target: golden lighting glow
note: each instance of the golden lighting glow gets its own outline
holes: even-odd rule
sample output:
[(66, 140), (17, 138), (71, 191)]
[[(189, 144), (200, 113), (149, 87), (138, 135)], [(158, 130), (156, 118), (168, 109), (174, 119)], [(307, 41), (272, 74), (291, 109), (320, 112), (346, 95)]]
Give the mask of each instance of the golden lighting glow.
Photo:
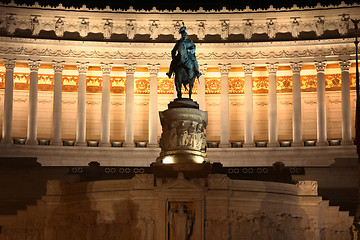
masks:
[(170, 164), (174, 163), (174, 161), (173, 157), (169, 156), (166, 156), (162, 161), (163, 164)]

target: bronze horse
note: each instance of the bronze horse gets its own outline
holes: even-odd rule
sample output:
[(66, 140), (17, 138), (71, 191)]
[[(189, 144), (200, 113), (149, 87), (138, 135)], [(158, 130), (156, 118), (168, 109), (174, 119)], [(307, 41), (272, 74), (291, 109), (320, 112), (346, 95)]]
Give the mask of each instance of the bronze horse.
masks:
[(182, 98), (181, 87), (183, 86), (187, 91), (187, 85), (189, 85), (189, 98), (191, 98), (192, 91), (195, 79), (200, 77), (201, 73), (199, 72), (198, 65), (195, 54), (195, 45), (192, 40), (187, 39), (186, 27), (184, 25), (180, 28), (179, 32), (183, 37), (179, 40), (178, 40), (172, 51), (172, 60), (169, 71), (167, 74), (169, 78), (175, 73), (175, 85), (177, 93), (177, 98)]

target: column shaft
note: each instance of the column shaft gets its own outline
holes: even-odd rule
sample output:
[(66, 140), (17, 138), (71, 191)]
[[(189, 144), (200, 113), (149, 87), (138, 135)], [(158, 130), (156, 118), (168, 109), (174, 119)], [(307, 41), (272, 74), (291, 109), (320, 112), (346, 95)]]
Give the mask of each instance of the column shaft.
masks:
[(62, 71), (64, 66), (64, 62), (55, 62), (54, 60), (53, 64), (54, 70), (54, 85), (53, 106), (53, 116), (52, 137), (52, 145), (62, 145), (61, 138), (61, 132), (62, 110)]
[(223, 148), (228, 148), (230, 147), (229, 142), (230, 135), (229, 118), (229, 87), (228, 78), (231, 66), (230, 63), (228, 64), (219, 64), (219, 67), (221, 75), (221, 95), (220, 116), (220, 126), (221, 130), (220, 135), (220, 147)]
[(88, 67), (88, 63), (82, 63), (78, 62), (77, 65), (79, 73), (78, 82), (78, 93), (77, 114), (77, 119), (76, 138), (76, 145), (79, 146), (86, 146), (86, 72)]
[(293, 111), (292, 115), (293, 125), (293, 141), (292, 146), (296, 147), (303, 146), (302, 137), (302, 123), (301, 102), (301, 82), (300, 73), (302, 66), (302, 62), (297, 62), (299, 63), (291, 63), (291, 67), (293, 72), (292, 80), (293, 82)]
[(37, 129), (38, 97), (38, 70), (40, 65), (40, 61), (34, 61), (30, 60), (29, 62), (30, 72), (30, 80), (29, 101), (28, 119), (27, 134), (27, 143), (30, 145), (36, 145), (37, 143)]
[(245, 73), (245, 83), (244, 90), (245, 94), (244, 99), (245, 108), (244, 115), (244, 142), (243, 147), (254, 147), (254, 136), (253, 115), (253, 84), (252, 73), (254, 68), (254, 64), (243, 64), (243, 68)]
[(205, 84), (206, 78), (205, 80), (205, 75), (207, 68), (207, 64), (203, 64), (199, 66), (200, 71), (202, 74), (200, 77), (199, 82), (197, 88), (197, 101), (199, 105), (199, 109), (205, 111), (206, 106), (205, 105)]
[(317, 145), (320, 146), (324, 146), (328, 145), (327, 139), (326, 116), (326, 112), (325, 91), (325, 76), (324, 71), (326, 66), (326, 62), (316, 62), (315, 64), (317, 71)]
[(13, 99), (13, 88), (15, 60), (16, 59), (5, 59), (5, 66), (6, 70), (5, 77), (5, 82), (4, 103), (4, 116), (3, 120), (2, 137), (2, 142), (5, 144), (12, 144), (12, 131)]
[(150, 73), (150, 86), (149, 107), (149, 133), (148, 146), (151, 147), (158, 147), (158, 124), (159, 120), (158, 105), (158, 73), (160, 65), (161, 64), (148, 64), (148, 68)]
[(101, 112), (101, 133), (100, 146), (103, 147), (109, 147), (111, 146), (110, 139), (110, 74), (112, 67), (112, 65), (107, 63), (107, 64), (102, 63), (101, 66), (103, 75), (102, 80), (102, 91)]
[(342, 145), (351, 145), (353, 144), (352, 140), (351, 131), (351, 121), (350, 100), (350, 83), (349, 74), (350, 62), (349, 60), (345, 60), (340, 62), (341, 74), (341, 83), (342, 81), (341, 90), (341, 96), (342, 118)]
[(134, 106), (134, 75), (136, 67), (136, 65), (134, 64), (128, 64), (125, 66), (126, 74), (126, 93), (125, 114), (125, 142), (124, 147), (134, 147)]
[(278, 146), (277, 125), (277, 94), (276, 73), (278, 66), (278, 64), (268, 64), (269, 80), (269, 91), (268, 96), (269, 100), (268, 109), (268, 131), (269, 147), (276, 147)]

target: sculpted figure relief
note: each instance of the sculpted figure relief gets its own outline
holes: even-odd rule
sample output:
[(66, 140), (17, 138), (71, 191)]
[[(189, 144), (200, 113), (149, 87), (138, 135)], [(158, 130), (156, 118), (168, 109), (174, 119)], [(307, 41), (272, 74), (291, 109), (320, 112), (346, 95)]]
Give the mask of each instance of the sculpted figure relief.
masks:
[(275, 23), (274, 24), (273, 19), (270, 19), (268, 23), (267, 24), (267, 32), (270, 39), (275, 38), (276, 34), (276, 30)]
[(344, 13), (341, 17), (339, 25), (339, 32), (341, 35), (345, 35), (348, 34), (349, 26), (349, 15), (345, 14)]
[(113, 24), (112, 23), (108, 18), (104, 24), (103, 31), (104, 29), (103, 35), (105, 39), (110, 39), (111, 37), (112, 32), (112, 28)]
[(202, 21), (201, 20), (198, 24), (198, 34), (197, 36), (199, 40), (203, 40), (205, 37), (205, 23)]
[(34, 16), (34, 17), (30, 19), (30, 27), (32, 34), (32, 35), (37, 36), (39, 35), (41, 29), (40, 28), (40, 24), (38, 19), (37, 16)]
[(171, 208), (169, 211), (169, 215), (170, 231), (171, 231), (173, 235), (175, 240), (188, 240), (192, 233), (193, 223), (194, 219), (191, 212), (187, 212), (185, 209), (184, 205), (179, 205), (181, 206), (177, 209)]
[(15, 33), (16, 27), (16, 21), (13, 14), (10, 14), (6, 19), (6, 24), (7, 32), (12, 35), (13, 34)]
[(150, 37), (152, 40), (156, 40), (154, 39), (158, 38), (159, 33), (158, 32), (159, 27), (157, 22), (154, 19), (150, 25), (149, 32), (150, 30)]
[(183, 26), (180, 28), (179, 32), (182, 36), (180, 40), (177, 41), (171, 53), (172, 55), (172, 59), (169, 71), (166, 75), (170, 78), (175, 73), (175, 84), (178, 98), (182, 97), (181, 89), (182, 85), (187, 91), (187, 85), (189, 85), (189, 98), (191, 99), (192, 90), (195, 79), (200, 77), (201, 75), (198, 64), (195, 54), (196, 47), (192, 40), (187, 39), (188, 35), (187, 34), (185, 26), (183, 22)]
[(316, 35), (319, 36), (323, 35), (324, 33), (324, 19), (322, 17), (318, 17), (318, 18), (315, 25), (316, 29)]
[(135, 26), (133, 22), (133, 20), (128, 20), (126, 27), (126, 33), (128, 38), (130, 39), (134, 39), (135, 33)]
[(245, 24), (244, 25), (244, 35), (245, 39), (251, 39), (253, 33), (252, 24), (250, 20), (251, 19), (247, 19)]
[(90, 22), (86, 21), (87, 20), (83, 18), (81, 21), (79, 28), (79, 33), (81, 37), (86, 37), (88, 35), (89, 27), (89, 23)]
[(64, 33), (64, 22), (60, 17), (56, 20), (55, 25), (55, 33), (57, 37), (63, 37)]
[(296, 19), (298, 18), (294, 18), (291, 24), (291, 32), (293, 37), (295, 38), (299, 37), (300, 31), (300, 24), (298, 20)]
[(229, 22), (225, 20), (224, 19), (221, 23), (221, 39), (226, 40), (229, 36)]

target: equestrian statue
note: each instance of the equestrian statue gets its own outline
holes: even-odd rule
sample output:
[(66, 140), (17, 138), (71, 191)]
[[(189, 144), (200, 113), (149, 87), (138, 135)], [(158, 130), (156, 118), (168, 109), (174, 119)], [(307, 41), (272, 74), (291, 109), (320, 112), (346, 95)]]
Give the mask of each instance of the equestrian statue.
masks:
[(175, 75), (175, 83), (177, 94), (178, 99), (182, 98), (181, 89), (183, 85), (186, 91), (189, 84), (189, 98), (191, 98), (192, 91), (195, 79), (200, 77), (202, 75), (199, 71), (198, 63), (196, 59), (195, 52), (196, 47), (193, 41), (186, 38), (188, 37), (184, 23), (183, 22), (183, 26), (178, 30), (181, 35), (181, 39), (177, 41), (174, 47), (171, 52), (172, 58), (169, 71), (167, 75), (170, 79), (174, 73)]

